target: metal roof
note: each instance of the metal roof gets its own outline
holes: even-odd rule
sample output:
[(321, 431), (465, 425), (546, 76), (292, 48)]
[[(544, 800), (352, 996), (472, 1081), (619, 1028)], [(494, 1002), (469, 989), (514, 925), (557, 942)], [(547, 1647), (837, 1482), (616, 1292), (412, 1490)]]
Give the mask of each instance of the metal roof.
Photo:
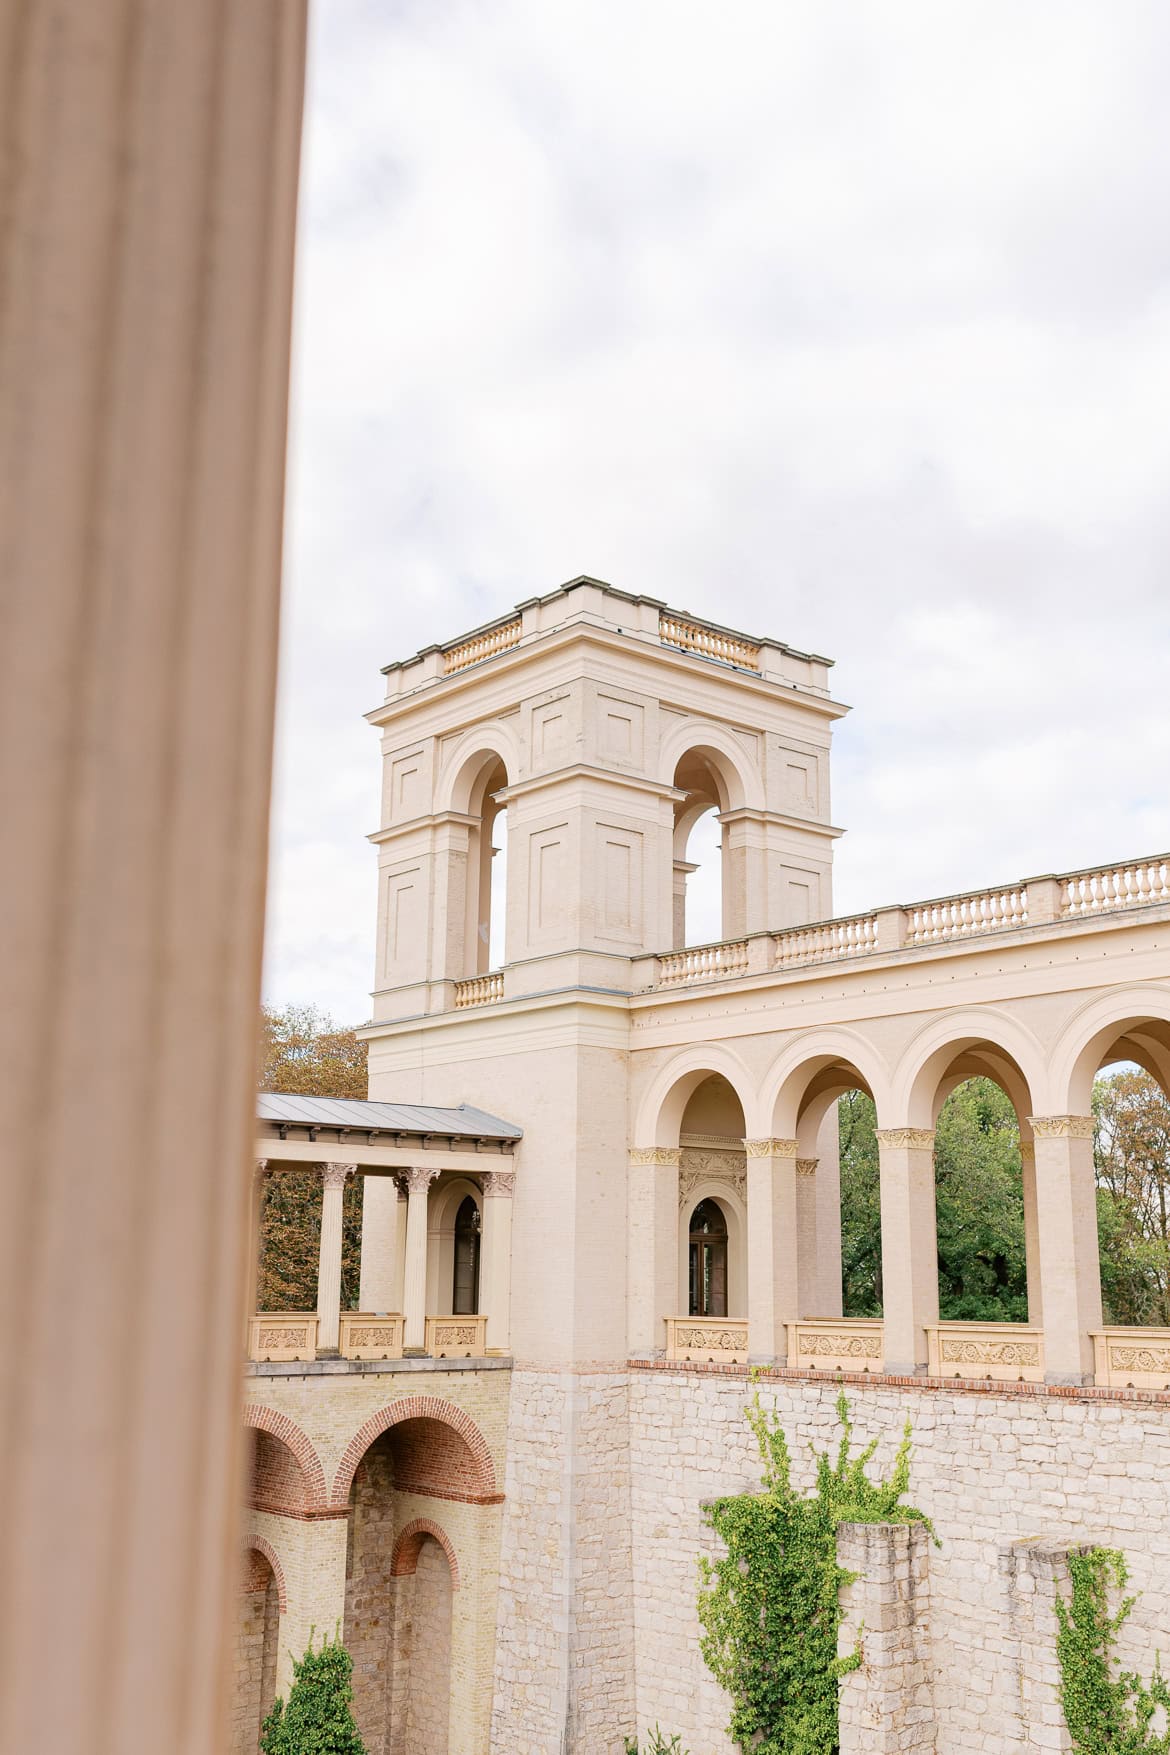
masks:
[(476, 1139), (517, 1140), (523, 1135), (520, 1127), (472, 1106), (445, 1107), (279, 1093), (261, 1093), (257, 1100), (257, 1119), (268, 1122), (294, 1125)]

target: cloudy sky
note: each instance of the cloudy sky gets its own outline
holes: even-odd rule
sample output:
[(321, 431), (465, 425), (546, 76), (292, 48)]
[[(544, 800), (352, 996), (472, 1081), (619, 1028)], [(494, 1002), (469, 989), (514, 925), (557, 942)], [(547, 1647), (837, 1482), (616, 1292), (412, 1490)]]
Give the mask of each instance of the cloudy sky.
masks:
[(284, 628), (266, 992), (273, 1002), (313, 1000), (348, 1022), (367, 1017), (373, 946), (378, 740), (360, 717), (381, 698), (380, 664), (462, 630), (582, 571), (835, 659), (834, 692), (855, 709), (836, 734), (837, 913), (1170, 847), (1170, 129), (1165, 98), (1170, 10), (1161, 0), (736, 0), (316, 1), (303, 177)]

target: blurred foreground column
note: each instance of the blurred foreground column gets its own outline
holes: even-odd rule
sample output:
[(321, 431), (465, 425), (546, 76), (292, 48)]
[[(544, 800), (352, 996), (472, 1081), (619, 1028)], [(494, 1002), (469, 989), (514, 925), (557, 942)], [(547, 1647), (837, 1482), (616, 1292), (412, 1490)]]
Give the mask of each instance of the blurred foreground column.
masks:
[(226, 1606), (235, 1561), (237, 1406), (280, 560), (292, 262), (304, 53), (304, 0), (0, 0), (0, 971), (0, 1158), (5, 1170), (0, 1260), (0, 1749), (95, 1755), (209, 1755), (223, 1746)]

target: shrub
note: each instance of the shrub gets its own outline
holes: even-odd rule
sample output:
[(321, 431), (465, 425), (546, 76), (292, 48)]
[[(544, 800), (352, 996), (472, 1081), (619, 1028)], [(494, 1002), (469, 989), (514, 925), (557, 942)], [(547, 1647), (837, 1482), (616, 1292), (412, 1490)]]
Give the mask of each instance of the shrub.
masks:
[(309, 1646), (302, 1658), (294, 1664), (294, 1678), (287, 1705), (278, 1697), (263, 1724), (260, 1742), (260, 1755), (366, 1755), (365, 1747), (352, 1716), (352, 1658), (337, 1638), (325, 1642), (314, 1652), (311, 1634)]

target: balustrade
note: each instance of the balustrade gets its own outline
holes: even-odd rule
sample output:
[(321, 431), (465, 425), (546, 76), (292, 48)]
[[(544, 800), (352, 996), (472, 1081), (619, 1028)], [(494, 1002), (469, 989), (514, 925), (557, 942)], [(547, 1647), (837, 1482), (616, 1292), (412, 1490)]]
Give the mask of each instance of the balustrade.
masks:
[(435, 1358), (484, 1356), (486, 1349), (486, 1315), (461, 1315), (457, 1316), (427, 1316), (425, 1327), (425, 1351)]
[(522, 631), (522, 619), (518, 618), (470, 637), (442, 653), (444, 674), (449, 676), (514, 647), (520, 642)]
[(731, 941), (679, 951), (664, 955), (659, 960), (658, 987), (667, 987), (684, 983), (746, 973), (749, 965), (748, 941)]
[(746, 1317), (741, 1319), (696, 1317), (696, 1318), (666, 1318), (667, 1344), (666, 1350), (668, 1359), (687, 1362), (725, 1363), (745, 1364), (748, 1358), (748, 1322)]
[(877, 949), (877, 914), (871, 913), (787, 930), (776, 935), (774, 943), (774, 965), (779, 969), (816, 963), (824, 960), (861, 955)]
[(947, 1322), (927, 1326), (928, 1369), (930, 1376), (1035, 1382), (1044, 1382), (1044, 1336), (1041, 1328), (1012, 1323)]
[(1071, 874), (1061, 879), (1060, 913), (1062, 918), (1076, 917), (1149, 903), (1170, 901), (1170, 857), (1155, 857), (1148, 860)]
[(912, 905), (907, 908), (906, 944), (911, 945), (929, 944), (1025, 926), (1028, 922), (1026, 886), (1010, 886), (1006, 888), (980, 891), (938, 901)]
[(375, 1315), (347, 1312), (340, 1316), (339, 1351), (343, 1357), (356, 1360), (393, 1359), (402, 1358), (404, 1319), (402, 1315)]
[(1129, 1328), (1117, 1326), (1091, 1331), (1094, 1357), (1094, 1382), (1100, 1386), (1125, 1387), (1170, 1390), (1170, 1328)]
[(884, 1364), (882, 1319), (836, 1319), (803, 1320), (787, 1324), (789, 1367), (813, 1371), (881, 1372)]
[(475, 1006), (501, 1002), (504, 996), (504, 978), (502, 972), (495, 972), (455, 983), (454, 1009), (464, 1009)]
[(256, 1362), (297, 1361), (314, 1360), (317, 1354), (319, 1320), (316, 1313), (295, 1312), (291, 1313), (265, 1313), (254, 1315), (249, 1322), (248, 1357)]
[(662, 642), (678, 649), (756, 672), (760, 670), (760, 646), (732, 633), (665, 613), (660, 616), (659, 635)]

